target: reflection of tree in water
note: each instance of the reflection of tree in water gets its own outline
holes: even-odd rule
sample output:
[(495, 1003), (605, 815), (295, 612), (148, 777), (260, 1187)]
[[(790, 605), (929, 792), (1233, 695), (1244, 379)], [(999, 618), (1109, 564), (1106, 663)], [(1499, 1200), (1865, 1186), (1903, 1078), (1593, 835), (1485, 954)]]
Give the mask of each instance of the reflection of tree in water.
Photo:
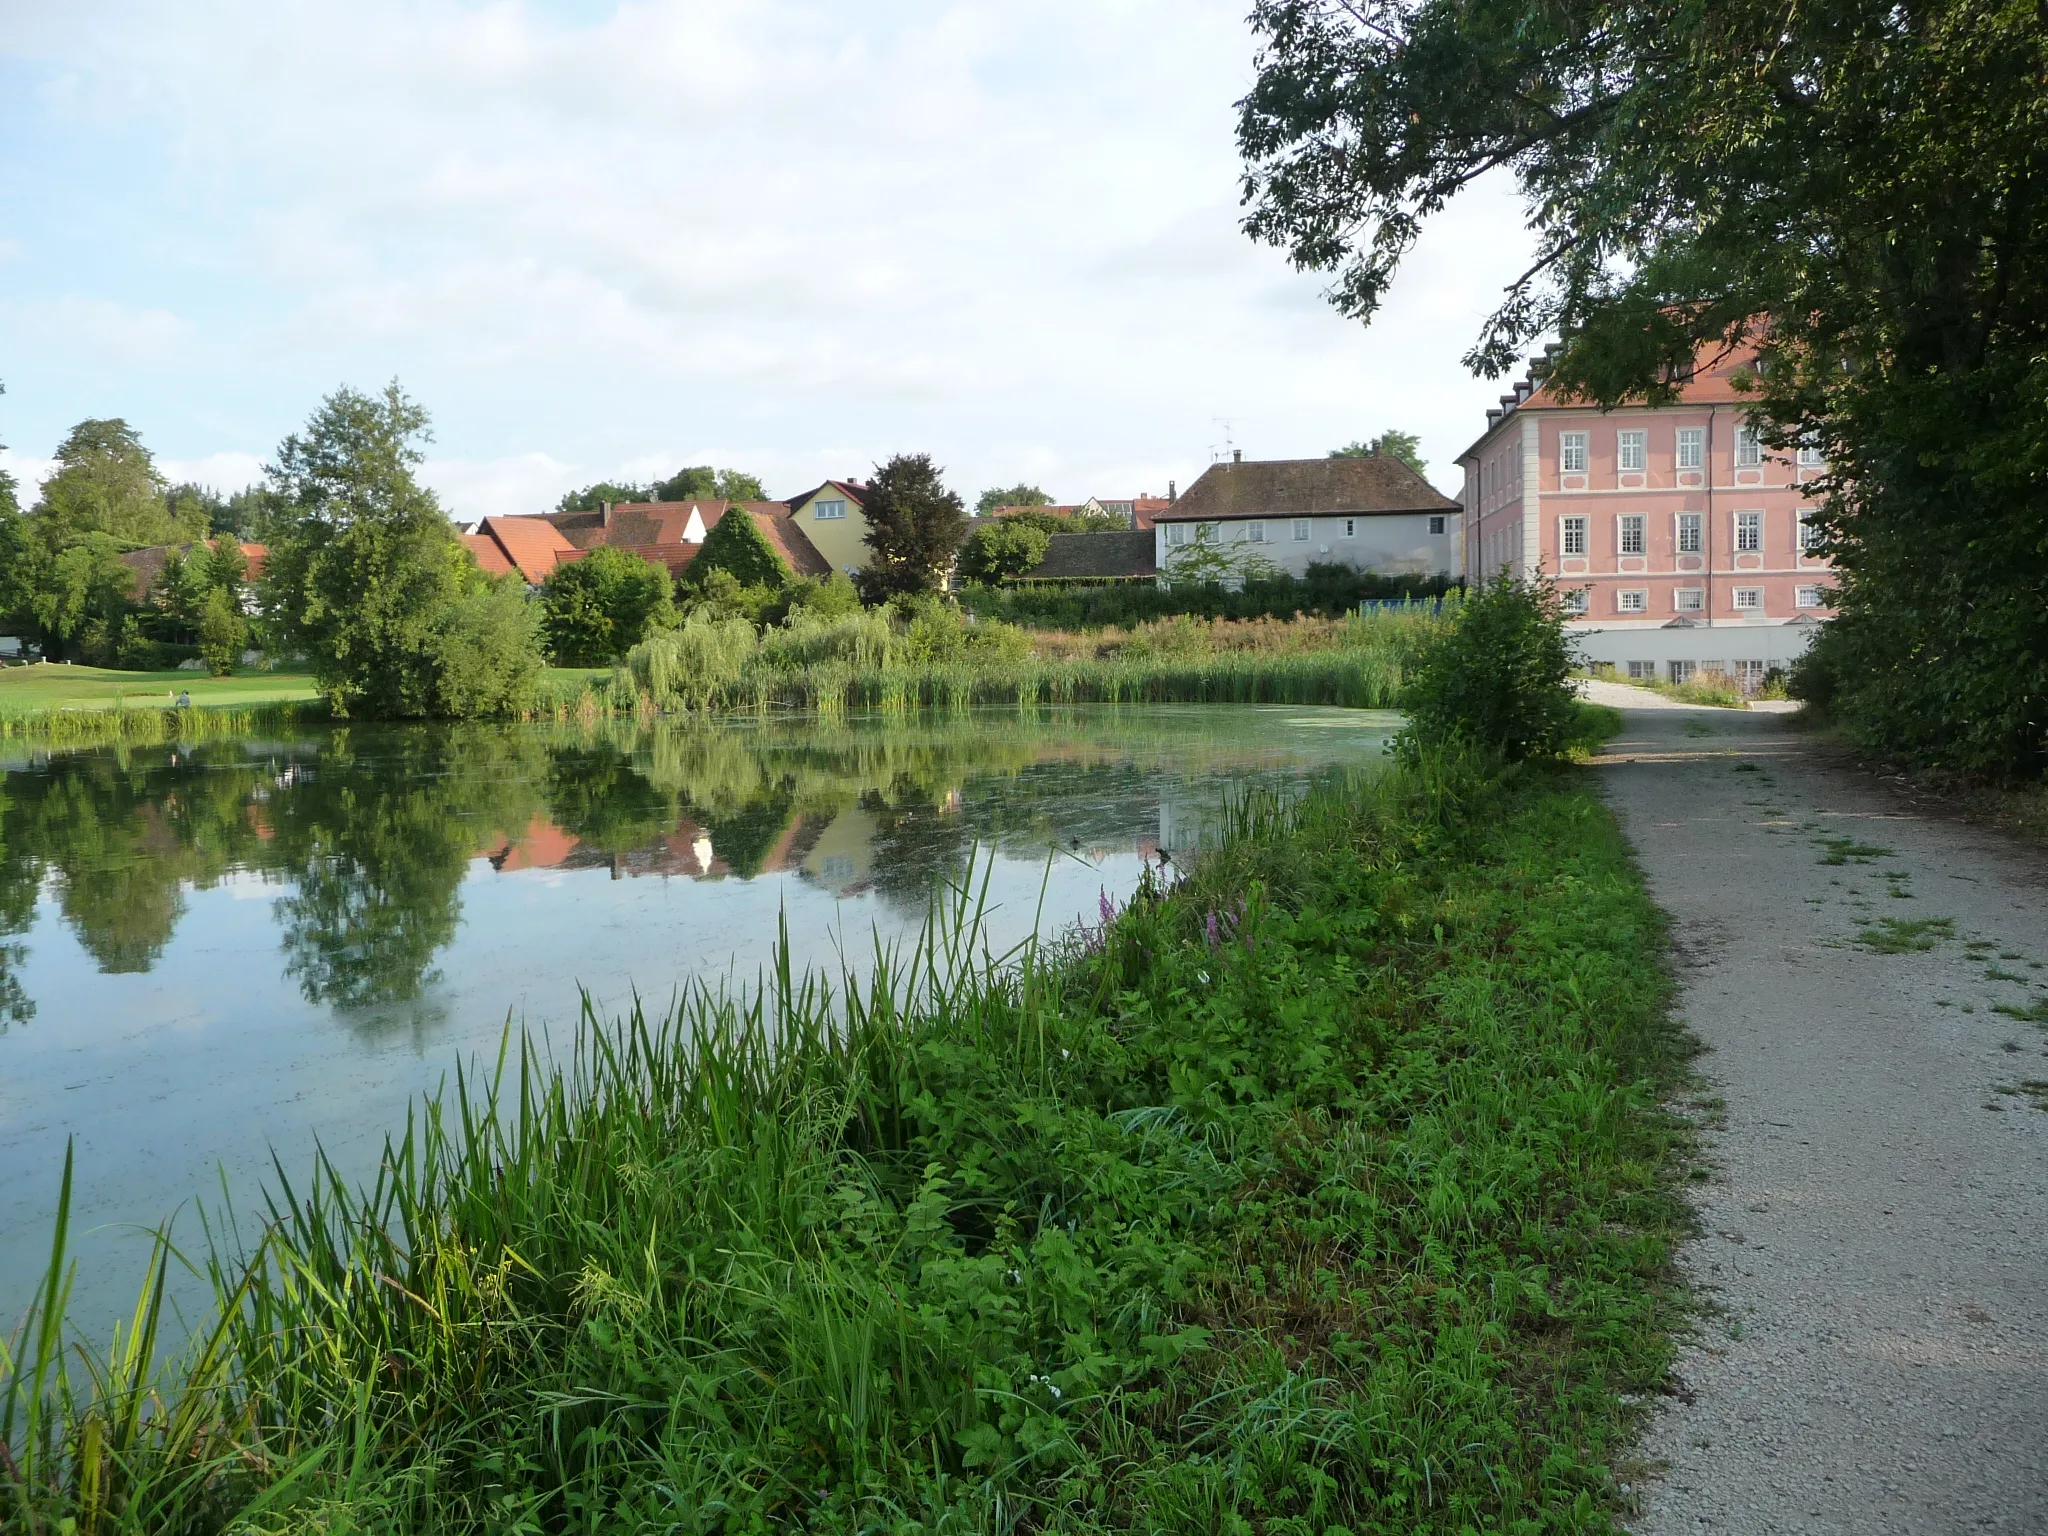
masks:
[(470, 860), (489, 832), (503, 825), (524, 825), (536, 809), (541, 762), (535, 743), (516, 732), (474, 727), (336, 731), (316, 770), (272, 800), (280, 865), (295, 875), (296, 890), (276, 903), (288, 973), (310, 1001), (355, 1010), (414, 999), (430, 981), (432, 958), (452, 939), (460, 923), (459, 890)]
[(769, 855), (788, 829), (794, 815), (795, 796), (793, 786), (785, 782), (764, 786), (740, 807), (722, 812), (700, 808), (700, 820), (710, 838), (716, 855), (734, 875), (747, 880), (759, 875)]
[(0, 1033), (12, 1024), (25, 1022), (34, 1016), (34, 1004), (25, 993), (18, 974), (27, 957), (27, 946), (4, 941), (27, 930), (33, 921), (39, 882), (38, 864), (14, 847), (8, 835), (10, 801), (0, 780)]
[(593, 849), (611, 855), (633, 852), (664, 837), (675, 827), (677, 812), (675, 795), (657, 787), (635, 768), (627, 753), (609, 740), (599, 739), (550, 749), (545, 783), (548, 813), (556, 825)]

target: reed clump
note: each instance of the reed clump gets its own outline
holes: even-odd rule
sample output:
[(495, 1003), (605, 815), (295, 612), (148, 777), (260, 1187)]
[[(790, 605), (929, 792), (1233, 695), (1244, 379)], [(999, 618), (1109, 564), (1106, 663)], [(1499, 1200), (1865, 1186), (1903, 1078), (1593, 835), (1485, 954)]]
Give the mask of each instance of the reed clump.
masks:
[(1596, 797), (1566, 778), (1423, 753), (1375, 779), (1285, 805), (1243, 804), (1223, 845), (1172, 886), (1156, 878), (1063, 941), (989, 954), (971, 883), (953, 889), (911, 951), (875, 953), (863, 978), (793, 974), (786, 945), (756, 990), (696, 989), (665, 1015), (583, 1025), (561, 1059), (524, 1040), (417, 1111), (363, 1187), (323, 1160), (303, 1184), (280, 1171), (249, 1250), (212, 1229), (216, 1318), (168, 1369), (156, 1360), (167, 1251), (112, 1351), (66, 1350), (62, 1221), (45, 1297), (0, 1365), (0, 1525), (11, 1531), (952, 1531), (1263, 1530), (1444, 1531), (1589, 1527), (1618, 1505), (1611, 1467), (1631, 1423), (1622, 1395), (1650, 1391), (1670, 1359), (1672, 1179), (1683, 1133), (1655, 1107), (1676, 1070), (1652, 909)]
[(137, 706), (54, 708), (0, 711), (0, 739), (33, 739), (39, 746), (80, 747), (116, 744), (150, 745), (255, 734), (328, 721), (327, 708), (317, 701), (294, 701), (244, 705)]

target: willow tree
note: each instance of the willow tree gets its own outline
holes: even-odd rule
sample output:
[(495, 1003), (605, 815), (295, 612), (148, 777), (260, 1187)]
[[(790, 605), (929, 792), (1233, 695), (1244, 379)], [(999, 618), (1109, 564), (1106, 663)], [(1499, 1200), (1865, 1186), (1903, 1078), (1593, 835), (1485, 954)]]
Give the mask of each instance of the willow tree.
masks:
[(1845, 585), (1808, 679), (1864, 740), (1927, 765), (2027, 778), (2048, 770), (2048, 83), (2048, 27), (2035, 0), (1936, 0), (1883, 7), (1851, 0), (1780, 1), (1257, 0), (1258, 77), (1239, 108), (1248, 232), (1285, 248), (1300, 267), (1333, 274), (1332, 302), (1369, 321), (1425, 222), (1462, 189), (1491, 174), (1516, 180), (1536, 243), (1533, 258), (1476, 336), (1466, 362), (1489, 377), (1507, 373), (1538, 338), (1560, 336), (1551, 378), (1566, 393), (1603, 403), (1667, 400), (1698, 352), (1747, 342), (1760, 348), (1753, 409), (1769, 442), (1819, 446), (1830, 464), (1823, 521)]

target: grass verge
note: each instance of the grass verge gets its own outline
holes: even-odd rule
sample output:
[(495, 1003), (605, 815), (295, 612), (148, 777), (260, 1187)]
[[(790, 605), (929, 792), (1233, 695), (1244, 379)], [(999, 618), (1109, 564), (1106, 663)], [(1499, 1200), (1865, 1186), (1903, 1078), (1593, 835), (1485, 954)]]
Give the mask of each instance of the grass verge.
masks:
[(278, 1177), (266, 1235), (247, 1260), (214, 1259), (219, 1321), (159, 1380), (153, 1288), (111, 1351), (66, 1355), (61, 1223), (46, 1299), (0, 1367), (0, 1521), (20, 1530), (277, 1531), (1605, 1531), (1637, 1396), (1663, 1383), (1681, 1303), (1669, 1259), (1684, 1218), (1671, 1187), (1686, 1133), (1657, 1108), (1683, 1064), (1667, 1015), (1660, 925), (1608, 813), (1569, 769), (1495, 778), (1438, 762), (1281, 807), (1245, 806), (1231, 837), (1170, 891), (1151, 887), (1068, 943), (987, 957), (963, 890), (909, 955), (881, 956), (863, 984), (773, 972), (757, 996), (690, 995), (666, 1018), (584, 1028), (560, 1065), (513, 1046), (490, 1079), (423, 1106), (364, 1191), (324, 1166), (302, 1187)]

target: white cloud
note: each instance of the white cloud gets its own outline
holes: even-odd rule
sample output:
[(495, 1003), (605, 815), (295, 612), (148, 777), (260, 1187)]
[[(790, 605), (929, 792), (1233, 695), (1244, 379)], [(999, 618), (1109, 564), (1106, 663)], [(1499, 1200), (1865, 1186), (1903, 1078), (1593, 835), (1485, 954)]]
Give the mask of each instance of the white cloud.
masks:
[(159, 470), (171, 484), (196, 484), (229, 495), (259, 483), (263, 477), (264, 458), (250, 452), (218, 452), (196, 459), (167, 459), (158, 461)]
[(0, 324), (16, 339), (16, 344), (81, 347), (118, 363), (159, 359), (192, 333), (191, 324), (163, 308), (133, 308), (107, 299), (68, 294), (51, 300), (0, 305)]
[[(191, 0), (177, 7), (78, 0), (62, 26), (26, 7), (11, 48), (37, 76), (41, 130), (102, 171), (119, 197), (122, 135), (157, 138), (174, 188), (170, 255), (103, 273), (106, 297), (55, 299), (37, 346), (74, 338), (112, 357), (203, 351), (199, 378), (158, 385), (164, 413), (189, 412), (174, 448), (189, 456), (283, 436), (333, 383), (400, 377), (438, 413), (433, 481), (455, 506), (527, 511), (616, 464), (738, 462), (785, 492), (908, 447), (933, 450), (967, 492), (1028, 473), (1062, 496), (1189, 483), (1228, 416), (1251, 454), (1312, 453), (1393, 424), (1420, 430), (1441, 483), (1499, 387), (1472, 382), (1457, 361), (1527, 246), (1512, 199), (1487, 186), (1467, 194), (1428, 233), (1371, 333), (1336, 318), (1309, 277), (1239, 233), (1232, 103), (1251, 79), (1241, 0), (870, 0), (635, 0), (581, 21), (517, 0)], [(58, 233), (0, 203), (31, 268)], [(190, 304), (168, 298), (174, 277), (205, 290)], [(144, 410), (123, 408), (156, 441)]]
[(40, 458), (22, 455), (8, 449), (0, 449), (0, 469), (11, 475), (17, 483), (19, 500), (25, 506), (32, 502), (44, 481), (55, 471), (56, 461), (52, 458)]

